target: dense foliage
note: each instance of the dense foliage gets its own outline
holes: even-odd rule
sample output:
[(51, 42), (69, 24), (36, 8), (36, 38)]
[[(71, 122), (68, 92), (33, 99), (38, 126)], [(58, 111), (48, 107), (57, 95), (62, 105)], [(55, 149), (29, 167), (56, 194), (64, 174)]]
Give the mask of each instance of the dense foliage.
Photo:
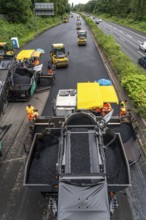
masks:
[[(19, 24), (15, 23), (9, 23), (8, 21), (4, 20), (0, 20), (0, 42), (3, 41), (4, 41), (8, 42), (10, 47), (11, 47), (11, 40), (10, 42), (11, 37), (18, 37), (20, 45), (21, 46), (32, 39), (32, 38), (36, 36), (36, 34), (34, 22), (33, 18), (30, 18), (28, 22), (24, 24), (20, 23)], [(62, 21), (60, 17), (59, 15), (59, 17), (43, 18), (37, 17), (37, 25), (38, 33), (44, 30), (54, 26), (61, 23)]]
[(145, 15), (146, 7), (146, 1), (144, 0), (91, 0), (86, 4), (84, 5), (80, 4), (76, 6), (75, 5), (75, 10), (81, 11), (85, 11), (91, 13), (99, 14), (104, 13), (108, 14), (111, 16), (116, 16), (122, 18), (131, 17), (135, 19), (136, 20), (141, 20), (145, 18), (146, 18), (146, 13)]
[[(5, 17), (9, 22), (18, 23), (27, 23), (32, 16), (33, 12), (33, 6), (35, 2), (35, 0), (0, 0), (0, 14), (3, 14)], [(55, 16), (59, 15), (63, 15), (65, 13), (69, 12), (70, 8), (69, 3), (68, 5), (68, 0), (42, 0), (39, 2), (53, 2), (55, 7)]]
[(109, 36), (105, 35), (101, 29), (97, 27), (97, 26), (93, 21), (93, 20), (84, 16), (84, 18), (92, 31), (95, 37), (98, 44), (105, 52), (108, 58), (115, 69), (124, 88), (127, 90), (129, 97), (131, 97), (133, 101), (135, 107), (135, 111), (139, 113), (145, 118), (146, 118), (146, 76), (144, 71), (136, 65), (132, 63), (132, 61), (122, 52), (120, 47), (119, 44), (117, 44), (112, 36)]

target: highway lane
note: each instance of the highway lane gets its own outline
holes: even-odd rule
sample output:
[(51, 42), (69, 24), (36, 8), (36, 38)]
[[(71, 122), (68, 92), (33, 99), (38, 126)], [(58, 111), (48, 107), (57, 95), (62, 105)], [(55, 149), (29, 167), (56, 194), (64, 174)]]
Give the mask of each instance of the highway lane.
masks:
[(111, 22), (102, 21), (98, 26), (108, 35), (112, 35), (119, 44), (120, 44), (123, 51), (124, 52), (129, 56), (134, 63), (137, 63), (138, 59), (143, 56), (146, 56), (146, 53), (143, 51), (139, 49), (139, 43), (146, 41), (146, 34), (141, 32), (136, 31), (129, 28), (118, 25)]
[[(57, 78), (56, 83), (53, 88), (47, 102), (44, 110), (43, 115), (52, 115), (52, 106), (51, 104), (57, 93), (58, 89), (65, 88), (76, 88), (76, 83), (86, 81), (94, 81), (100, 78), (108, 78), (108, 76), (92, 38), (89, 31), (87, 29), (88, 35), (88, 42), (86, 47), (78, 47), (77, 42), (77, 34), (75, 22), (76, 22), (76, 17), (71, 18), (69, 23), (63, 24), (45, 32), (29, 43), (23, 48), (41, 48), (45, 49), (46, 53), (42, 58), (44, 65), (44, 71), (47, 71), (47, 65), (49, 54), (50, 49), (51, 51), (51, 44), (60, 42), (66, 44), (66, 50), (70, 52), (69, 59), (71, 60), (67, 69), (57, 69), (56, 72)], [(0, 219), (5, 220), (30, 220), (34, 219), (39, 220), (44, 220), (51, 219), (50, 213), (48, 212), (47, 205), (46, 201), (43, 200), (40, 194), (31, 191), (21, 186), (23, 180), (24, 170), (25, 161), (18, 160), (20, 161), (14, 161), (9, 169), (4, 165), (0, 175), (2, 184), (0, 190), (1, 205), (0, 214)], [(113, 220), (117, 219), (122, 220), (133, 220), (130, 207), (129, 206), (128, 197), (119, 194), (120, 200), (120, 205), (112, 219)], [(82, 28), (88, 29), (87, 28), (83, 20), (82, 21)], [(3, 175), (8, 176), (2, 182)], [(11, 189), (12, 184), (15, 188)]]

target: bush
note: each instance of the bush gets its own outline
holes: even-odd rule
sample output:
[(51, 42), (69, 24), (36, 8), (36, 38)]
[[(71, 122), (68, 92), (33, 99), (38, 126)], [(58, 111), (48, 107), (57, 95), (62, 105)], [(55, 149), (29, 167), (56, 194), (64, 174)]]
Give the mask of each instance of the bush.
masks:
[(144, 71), (136, 65), (132, 63), (128, 56), (124, 54), (121, 50), (120, 45), (117, 44), (112, 36), (108, 36), (104, 34), (102, 30), (98, 28), (96, 24), (89, 18), (82, 14), (82, 15), (89, 26), (94, 35), (97, 42), (104, 50), (109, 59), (116, 71), (120, 79), (121, 83), (121, 84), (126, 90), (128, 94), (128, 96), (132, 98), (135, 107), (135, 111), (145, 118), (146, 118), (146, 76)]

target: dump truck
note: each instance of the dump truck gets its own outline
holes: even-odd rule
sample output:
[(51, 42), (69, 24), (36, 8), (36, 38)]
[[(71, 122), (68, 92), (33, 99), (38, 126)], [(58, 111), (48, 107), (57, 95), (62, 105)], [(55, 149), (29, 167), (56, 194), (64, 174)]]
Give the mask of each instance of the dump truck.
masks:
[(111, 195), (123, 190), (131, 185), (129, 166), (124, 149), (121, 137), (119, 133), (112, 130), (112, 126), (120, 126), (120, 120), (114, 118), (107, 122), (100, 119), (91, 113), (87, 113), (82, 111), (83, 112), (76, 112), (66, 117), (56, 117), (42, 116), (37, 119), (36, 120), (31, 128), (33, 139), (28, 158), (25, 169), (24, 182), (24, 186), (29, 188), (34, 191), (39, 192), (46, 198), (48, 198), (48, 204), (54, 215), (54, 218), (59, 220), (76, 219), (93, 220), (98, 219), (109, 220), (112, 213), (113, 213), (116, 197), (113, 198)]

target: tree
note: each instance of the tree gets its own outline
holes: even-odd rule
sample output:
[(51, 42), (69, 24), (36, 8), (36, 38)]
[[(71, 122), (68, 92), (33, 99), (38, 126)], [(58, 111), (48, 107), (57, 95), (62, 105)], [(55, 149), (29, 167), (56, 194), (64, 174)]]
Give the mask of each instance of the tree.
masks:
[(32, 13), (31, 9), (30, 9), (32, 4), (30, 0), (24, 0), (26, 1), (20, 0), (9, 0), (5, 1), (5, 4), (3, 0), (0, 0), (1, 5), (0, 8), (0, 12), (6, 15), (9, 21), (13, 22), (17, 22), (21, 23), (20, 22), (24, 23), (27, 22)]

